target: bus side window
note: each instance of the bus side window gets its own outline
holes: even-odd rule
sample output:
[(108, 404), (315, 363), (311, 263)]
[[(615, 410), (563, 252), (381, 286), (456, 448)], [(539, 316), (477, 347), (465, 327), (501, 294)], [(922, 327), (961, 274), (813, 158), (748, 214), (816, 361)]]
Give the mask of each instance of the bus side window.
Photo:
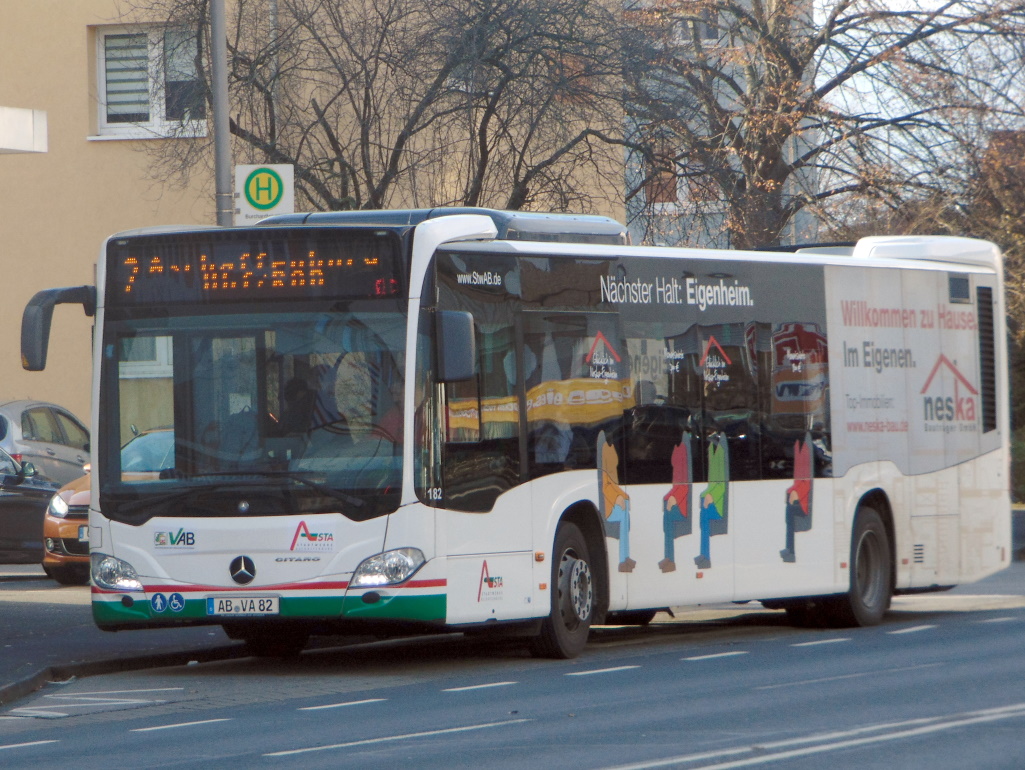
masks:
[(446, 440), (443, 449), (444, 506), (458, 510), (481, 512), (490, 511), (499, 495), (520, 482), (519, 417), (515, 387), (516, 367), (512, 331), (507, 324), (478, 323), (478, 377), (474, 380), (445, 384)]

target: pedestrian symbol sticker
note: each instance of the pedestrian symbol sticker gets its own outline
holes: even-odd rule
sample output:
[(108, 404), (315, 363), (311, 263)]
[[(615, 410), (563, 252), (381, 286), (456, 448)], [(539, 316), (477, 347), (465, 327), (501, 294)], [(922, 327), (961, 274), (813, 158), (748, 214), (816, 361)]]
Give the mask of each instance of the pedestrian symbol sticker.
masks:
[(151, 598), (150, 602), (152, 610), (157, 613), (161, 613), (167, 608), (167, 599), (163, 593), (156, 593)]

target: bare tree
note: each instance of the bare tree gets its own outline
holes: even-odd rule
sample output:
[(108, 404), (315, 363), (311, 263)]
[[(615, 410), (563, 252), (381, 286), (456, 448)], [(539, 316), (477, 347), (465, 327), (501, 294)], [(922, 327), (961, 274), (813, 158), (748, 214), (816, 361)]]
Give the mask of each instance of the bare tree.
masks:
[[(294, 163), (299, 206), (315, 209), (343, 209), (452, 204), (584, 210), (605, 209), (622, 196), (621, 187), (594, 183), (614, 162), (615, 151), (602, 138), (618, 135), (618, 50), (614, 18), (596, 0), (444, 0), (438, 4), (411, 0), (232, 0), (229, 47), (232, 137), (236, 162)], [(206, 0), (132, 0), (127, 18), (187, 27), (208, 36)], [(209, 148), (201, 141), (166, 143), (156, 150), (157, 175), (183, 180), (196, 165), (210, 163)]]
[(1025, 24), (1025, 4), (1017, 0), (950, 0), (933, 4), (895, 4), (887, 0), (835, 0), (818, 4), (804, 0), (639, 0), (625, 16), (631, 63), (626, 69), (636, 170), (627, 193), (630, 209), (649, 237), (667, 239), (650, 192), (665, 189), (667, 175), (676, 180), (685, 212), (674, 240), (714, 239), (740, 247), (775, 244), (806, 215), (834, 223), (852, 210), (851, 199), (897, 208), (947, 182), (970, 124), (982, 135), (996, 127), (1021, 127), (1024, 117), (1020, 95), (1021, 42)]

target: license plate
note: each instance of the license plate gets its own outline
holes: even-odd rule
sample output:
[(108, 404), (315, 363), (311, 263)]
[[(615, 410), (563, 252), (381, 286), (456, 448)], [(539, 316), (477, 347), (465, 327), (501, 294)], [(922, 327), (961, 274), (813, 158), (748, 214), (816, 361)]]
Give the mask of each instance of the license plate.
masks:
[(207, 597), (207, 616), (234, 616), (275, 615), (279, 614), (279, 597)]
[(78, 529), (78, 537), (80, 542), (87, 543), (89, 542), (89, 538), (88, 525), (80, 525)]

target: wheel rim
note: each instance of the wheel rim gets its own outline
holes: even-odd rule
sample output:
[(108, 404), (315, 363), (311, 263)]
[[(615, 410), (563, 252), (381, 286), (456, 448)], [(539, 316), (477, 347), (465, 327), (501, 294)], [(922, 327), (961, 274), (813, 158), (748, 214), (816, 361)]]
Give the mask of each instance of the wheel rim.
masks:
[(563, 554), (560, 566), (560, 577), (559, 584), (561, 613), (565, 626), (570, 630), (574, 629), (590, 617), (593, 599), (593, 587), (590, 571), (587, 562), (578, 558), (573, 550), (568, 550)]
[(856, 552), (856, 586), (859, 598), (866, 607), (876, 607), (884, 591), (883, 565), (884, 559), (881, 540), (875, 532), (870, 530), (863, 533)]

